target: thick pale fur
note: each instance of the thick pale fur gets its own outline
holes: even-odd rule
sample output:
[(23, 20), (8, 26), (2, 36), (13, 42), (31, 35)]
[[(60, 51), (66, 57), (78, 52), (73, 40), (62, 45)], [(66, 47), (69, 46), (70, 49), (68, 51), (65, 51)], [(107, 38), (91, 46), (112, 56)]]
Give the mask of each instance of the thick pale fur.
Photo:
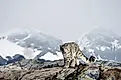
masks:
[(77, 44), (74, 42), (68, 42), (70, 43), (65, 43), (62, 45), (60, 45), (60, 49), (63, 55), (64, 59), (64, 66), (67, 67), (74, 67), (79, 64), (78, 59), (79, 58), (81, 58), (84, 62), (89, 63), (89, 61), (87, 57), (83, 54), (78, 45), (79, 44)]

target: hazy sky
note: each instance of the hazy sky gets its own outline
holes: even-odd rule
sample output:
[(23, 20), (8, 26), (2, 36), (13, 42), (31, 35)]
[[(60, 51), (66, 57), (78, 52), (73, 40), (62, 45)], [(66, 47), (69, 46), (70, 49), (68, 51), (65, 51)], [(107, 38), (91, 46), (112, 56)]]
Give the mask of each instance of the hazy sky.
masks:
[(120, 32), (121, 20), (121, 0), (0, 0), (0, 33), (1, 33), (5, 32), (14, 28), (23, 27), (28, 27), (37, 29), (46, 34), (52, 35), (53, 36), (62, 39), (63, 41), (74, 40), (78, 39), (80, 35), (87, 31), (88, 31), (93, 28), (99, 26), (103, 27), (107, 27), (115, 29), (116, 27), (116, 31), (119, 32)]

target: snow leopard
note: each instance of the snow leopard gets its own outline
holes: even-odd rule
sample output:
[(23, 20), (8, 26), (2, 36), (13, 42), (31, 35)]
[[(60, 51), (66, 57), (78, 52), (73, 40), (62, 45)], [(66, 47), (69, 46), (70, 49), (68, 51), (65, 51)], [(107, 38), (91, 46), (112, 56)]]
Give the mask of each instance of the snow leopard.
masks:
[(60, 51), (62, 52), (64, 60), (64, 67), (68, 68), (69, 67), (74, 67), (78, 65), (79, 65), (79, 63), (78, 59), (81, 58), (85, 63), (89, 63), (90, 62), (88, 58), (84, 55), (80, 49), (78, 44), (75, 42), (67, 42), (69, 43), (65, 43), (61, 45), (60, 46)]

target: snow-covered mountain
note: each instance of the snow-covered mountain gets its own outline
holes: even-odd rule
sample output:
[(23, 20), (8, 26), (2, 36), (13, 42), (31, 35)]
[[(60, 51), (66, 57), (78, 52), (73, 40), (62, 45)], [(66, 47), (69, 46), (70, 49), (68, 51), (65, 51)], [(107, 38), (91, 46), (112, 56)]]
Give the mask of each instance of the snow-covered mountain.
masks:
[[(63, 42), (59, 39), (55, 38), (51, 36), (49, 36), (40, 32), (40, 31), (32, 29), (28, 29), (24, 28), (25, 29), (15, 29), (11, 31), (1, 35), (0, 38), (0, 56), (7, 60), (6, 56), (10, 56), (11, 57), (15, 55), (15, 54), (19, 54), (24, 56), (24, 57), (28, 59), (31, 58), (31, 59), (36, 58), (48, 60), (54, 61), (53, 60), (63, 59), (62, 53), (61, 53), (59, 49), (59, 45), (63, 44)], [(100, 59), (105, 59), (121, 61), (120, 57), (121, 55), (121, 37), (117, 35), (112, 31), (108, 29), (102, 28), (96, 28), (94, 29), (88, 33), (79, 38), (76, 42), (80, 45), (80, 47), (83, 51), (83, 53), (90, 57), (90, 55), (95, 55)]]
[[(26, 58), (39, 58), (49, 60), (48, 57), (45, 57), (49, 54), (52, 54), (50, 55), (56, 57), (56, 59), (62, 59), (62, 54), (58, 51), (60, 51), (59, 49), (59, 45), (63, 43), (62, 42), (61, 40), (48, 35), (44, 34), (37, 30), (25, 28), (23, 29), (18, 28), (16, 29), (15, 29), (3, 34), (1, 34), (0, 41), (0, 55), (4, 58), (6, 58), (6, 56), (14, 56), (16, 54), (20, 54), (24, 56)], [(52, 60), (54, 60), (53, 58)]]
[(88, 33), (79, 38), (76, 42), (79, 44), (84, 53), (88, 56), (92, 55), (96, 55), (97, 57), (101, 59), (101, 58), (105, 59), (114, 60), (121, 61), (121, 57), (120, 59), (121, 53), (121, 37), (117, 35), (112, 31), (108, 29), (104, 28), (96, 28), (94, 29)]

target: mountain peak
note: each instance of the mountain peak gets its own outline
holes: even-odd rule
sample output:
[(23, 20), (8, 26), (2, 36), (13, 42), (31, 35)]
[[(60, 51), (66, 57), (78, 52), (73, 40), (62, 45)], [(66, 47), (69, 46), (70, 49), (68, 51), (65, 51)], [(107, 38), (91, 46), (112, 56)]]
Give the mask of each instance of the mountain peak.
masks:
[[(60, 46), (63, 42), (59, 39), (56, 38), (52, 36), (47, 35), (35, 29), (27, 28), (18, 28), (14, 29), (6, 33), (5, 34), (5, 35), (0, 37), (0, 42), (6, 41), (6, 45), (3, 46), (6, 46), (8, 42), (20, 47), (24, 49), (21, 51), (25, 52), (23, 53), (25, 57), (25, 54), (31, 56), (29, 57), (33, 57), (33, 56), (38, 58), (45, 55), (45, 54), (49, 52), (54, 55), (58, 53), (57, 52), (61, 51), (59, 49), (59, 44)], [(0, 48), (3, 50), (6, 50), (2, 48)], [(14, 53), (16, 52), (12, 53), (10, 54), (16, 54)], [(5, 53), (7, 54), (11, 53), (9, 52), (10, 53)], [(2, 51), (5, 52), (7, 51)], [(8, 56), (10, 55), (5, 55)], [(9, 43), (8, 45), (10, 45)], [(3, 54), (2, 52), (1, 54)]]
[[(81, 47), (82, 49), (88, 56), (93, 53), (94, 54), (98, 55), (96, 56), (100, 55), (102, 58), (107, 59), (105, 58), (109, 59), (116, 60), (120, 60), (118, 57), (120, 51), (121, 53), (121, 38), (117, 35), (110, 29), (101, 27), (102, 28), (98, 27), (100, 28), (96, 28), (92, 30), (91, 31), (80, 38), (79, 38), (77, 42)], [(94, 52), (90, 52), (90, 50), (92, 51)]]

